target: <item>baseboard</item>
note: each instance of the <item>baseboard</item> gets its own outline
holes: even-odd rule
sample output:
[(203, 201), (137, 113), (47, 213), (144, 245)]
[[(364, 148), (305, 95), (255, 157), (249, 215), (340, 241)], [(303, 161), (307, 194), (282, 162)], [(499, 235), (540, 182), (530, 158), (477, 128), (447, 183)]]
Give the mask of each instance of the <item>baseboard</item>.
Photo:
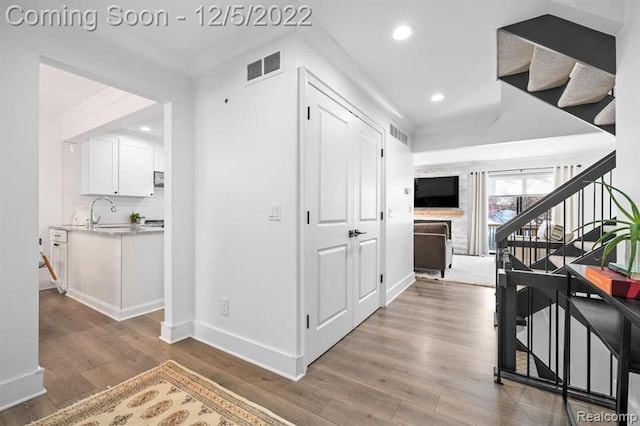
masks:
[(95, 298), (94, 297), (78, 291), (70, 287), (67, 291), (67, 296), (103, 314), (117, 321), (121, 321), (138, 316), (142, 315), (162, 309), (164, 306), (164, 300), (162, 299), (146, 303), (123, 309), (117, 307)]
[(304, 375), (302, 371), (302, 356), (288, 354), (229, 332), (224, 331), (212, 326), (195, 321), (194, 326), (194, 339), (211, 346), (284, 377), (291, 380), (296, 381), (300, 380)]
[(390, 303), (410, 286), (415, 282), (415, 272), (411, 272), (411, 273), (388, 289), (386, 293), (386, 302), (385, 306), (389, 305)]
[(0, 411), (4, 410), (24, 402), (45, 394), (44, 381), (44, 368), (38, 367), (33, 373), (0, 383)]
[(122, 309), (119, 313), (119, 318), (116, 318), (120, 321), (146, 314), (160, 310), (164, 308), (164, 299), (160, 299), (153, 301), (149, 302)]
[(66, 295), (71, 298), (113, 319), (118, 320), (117, 318), (119, 309), (112, 305), (99, 300), (82, 292), (80, 292), (70, 287), (67, 291)]
[(161, 332), (160, 339), (167, 343), (172, 344), (193, 336), (194, 332), (193, 331), (194, 328), (193, 321), (188, 321), (175, 325), (171, 325), (164, 321), (161, 324)]
[(56, 288), (56, 285), (49, 279), (44, 279), (39, 281), (39, 290), (45, 290), (52, 289)]

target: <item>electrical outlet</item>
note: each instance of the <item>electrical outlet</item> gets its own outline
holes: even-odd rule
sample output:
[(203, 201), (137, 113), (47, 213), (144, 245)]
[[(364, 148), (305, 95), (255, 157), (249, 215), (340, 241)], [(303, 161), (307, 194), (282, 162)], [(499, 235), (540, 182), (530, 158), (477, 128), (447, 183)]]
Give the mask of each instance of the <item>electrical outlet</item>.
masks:
[(221, 299), (221, 306), (220, 304), (221, 310), (221, 314), (224, 316), (228, 316), (229, 314), (229, 302), (228, 298), (224, 297), (222, 298)]

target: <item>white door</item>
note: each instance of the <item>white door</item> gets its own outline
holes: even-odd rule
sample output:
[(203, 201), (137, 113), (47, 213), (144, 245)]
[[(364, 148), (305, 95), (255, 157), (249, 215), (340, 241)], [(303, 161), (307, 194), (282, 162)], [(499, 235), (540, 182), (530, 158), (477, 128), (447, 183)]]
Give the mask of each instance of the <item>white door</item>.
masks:
[(353, 327), (352, 292), (353, 265), (349, 234), (353, 205), (351, 149), (350, 141), (353, 125), (353, 116), (340, 105), (310, 86), (308, 93), (312, 114), (307, 122), (306, 171), (306, 196), (307, 218), (305, 253), (305, 278), (306, 286), (307, 330), (305, 358), (309, 363), (318, 357), (350, 331)]
[(307, 213), (305, 235), (305, 299), (307, 318), (307, 332), (305, 338), (305, 360), (308, 365), (342, 338), (379, 307), (379, 280), (380, 151), (381, 135), (352, 114), (340, 104), (310, 85), (307, 92), (310, 110), (306, 121), (305, 202)]
[(354, 240), (354, 315), (354, 328), (361, 322), (373, 313), (380, 305), (380, 297), (379, 292), (381, 279), (379, 263), (380, 255), (380, 236), (381, 202), (380, 198), (381, 176), (380, 170), (381, 164), (381, 155), (382, 135), (360, 119), (356, 118), (354, 127), (355, 137), (354, 158), (352, 162), (355, 166), (354, 174), (355, 178), (353, 185), (355, 198), (354, 215), (354, 226), (359, 233)]

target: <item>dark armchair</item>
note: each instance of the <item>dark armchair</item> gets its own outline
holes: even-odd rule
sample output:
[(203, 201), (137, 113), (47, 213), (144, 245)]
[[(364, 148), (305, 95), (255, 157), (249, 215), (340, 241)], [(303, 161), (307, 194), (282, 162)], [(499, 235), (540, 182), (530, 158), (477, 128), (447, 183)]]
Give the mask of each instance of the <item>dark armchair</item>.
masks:
[(436, 269), (441, 271), (441, 275), (444, 279), (446, 267), (451, 268), (453, 255), (453, 247), (448, 226), (446, 223), (414, 223), (414, 269)]

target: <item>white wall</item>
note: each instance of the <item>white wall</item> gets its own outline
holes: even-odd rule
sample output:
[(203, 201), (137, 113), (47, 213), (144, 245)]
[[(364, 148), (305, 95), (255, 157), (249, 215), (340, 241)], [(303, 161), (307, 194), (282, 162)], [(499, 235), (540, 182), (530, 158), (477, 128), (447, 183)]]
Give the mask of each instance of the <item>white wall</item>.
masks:
[(0, 146), (0, 190), (3, 206), (0, 210), (0, 231), (3, 241), (0, 250), (0, 343), (0, 410), (21, 401), (43, 393), (43, 371), (38, 365), (38, 274), (36, 266), (39, 258), (37, 250), (38, 225), (38, 57), (34, 54), (25, 54), (20, 45), (8, 36), (5, 25), (0, 23), (0, 87), (0, 132), (2, 139)]
[[(532, 351), (541, 361), (549, 366), (552, 371), (556, 371), (559, 377), (563, 377), (564, 337), (564, 310), (561, 306), (557, 308), (558, 315), (556, 319), (556, 305), (552, 304), (551, 309), (546, 308), (537, 312), (531, 317), (527, 317), (527, 323), (532, 325), (532, 340), (531, 345)], [(591, 332), (591, 391), (609, 395), (609, 385), (613, 382), (613, 391), (615, 395), (617, 363), (616, 357), (611, 363), (610, 352), (595, 333)], [(571, 325), (570, 372), (570, 379), (571, 385), (587, 390), (587, 372), (588, 366), (586, 353), (587, 343), (587, 328), (575, 318), (572, 317)], [(517, 338), (526, 345), (528, 333), (527, 326), (518, 327)], [(558, 329), (558, 366), (556, 366), (556, 336), (554, 332)], [(610, 371), (614, 371), (612, 375), (608, 375)], [(556, 320), (558, 324), (556, 329)]]
[[(270, 44), (258, 54), (244, 55), (195, 79), (196, 174), (196, 221), (198, 229), (196, 237), (196, 311), (195, 334), (197, 338), (292, 377), (296, 377), (297, 285), (297, 89), (293, 55), (287, 42)], [(256, 59), (276, 51), (284, 45), (284, 72), (255, 84), (245, 85), (246, 65)], [(268, 221), (269, 203), (281, 203), (281, 221)], [(223, 296), (229, 299), (229, 317), (221, 316), (220, 301)]]
[[(384, 224), (386, 240), (385, 244), (386, 258), (385, 267), (386, 305), (395, 298), (409, 285), (413, 283), (415, 276), (413, 271), (414, 263), (413, 218), (413, 156), (408, 147), (387, 134), (385, 154), (386, 160), (386, 214)], [(408, 195), (404, 190), (408, 188)]]
[(624, 19), (625, 11), (624, 6), (625, 0), (552, 0), (550, 6), (549, 13), (594, 29), (610, 34), (615, 34), (619, 31)]
[[(304, 371), (301, 340), (302, 320), (298, 264), (299, 260), (298, 133), (297, 67), (305, 66), (354, 104), (361, 108), (384, 129), (389, 129), (389, 119), (369, 98), (295, 34), (276, 41), (198, 77), (195, 82), (196, 170), (196, 220), (198, 227), (196, 238), (196, 316), (194, 327), (196, 338), (291, 378), (299, 377)], [(405, 225), (411, 220), (408, 212), (394, 217), (393, 238), (387, 262), (395, 262), (389, 283), (409, 285), (413, 280), (411, 238), (413, 229)], [(245, 85), (246, 64), (283, 48), (283, 72), (255, 84)], [(390, 186), (395, 194), (411, 185), (411, 156), (408, 147), (391, 144), (387, 143), (392, 148), (386, 164), (405, 165), (405, 170), (391, 169)], [(275, 222), (268, 220), (269, 203), (282, 204), (282, 220)], [(229, 299), (229, 316), (221, 316), (220, 301), (223, 297)], [(399, 210), (410, 207), (402, 198), (394, 200)]]
[[(624, 5), (625, 9), (625, 20), (623, 28), (617, 36), (617, 56), (618, 60), (616, 77), (617, 137), (617, 165), (615, 181), (615, 185), (629, 194), (637, 203), (640, 199), (640, 169), (637, 164), (640, 159), (640, 127), (638, 123), (638, 111), (640, 111), (640, 99), (637, 94), (640, 87), (640, 55), (637, 50), (640, 45), (640, 4), (634, 0), (626, 0)], [(634, 375), (631, 380), (630, 389), (631, 396), (630, 403), (636, 413), (640, 413), (640, 377)], [(622, 256), (624, 252), (618, 251), (618, 257)]]
[(3, 205), (19, 207), (0, 210), (0, 229), (4, 243), (0, 252), (0, 385), (0, 410), (43, 392), (42, 371), (38, 365), (38, 301), (37, 242), (39, 231), (38, 196), (38, 103), (39, 61), (42, 56), (87, 76), (157, 101), (172, 103), (171, 114), (172, 124), (167, 124), (165, 152), (169, 152), (167, 164), (165, 193), (170, 200), (165, 209), (169, 223), (165, 232), (165, 294), (167, 298), (163, 336), (168, 340), (175, 340), (174, 326), (191, 320), (193, 315), (193, 180), (192, 107), (189, 79), (174, 74), (101, 41), (83, 30), (65, 32), (49, 28), (11, 28), (3, 19), (0, 23), (0, 84), (2, 88), (0, 99), (0, 132), (4, 140), (0, 147), (0, 189)]

